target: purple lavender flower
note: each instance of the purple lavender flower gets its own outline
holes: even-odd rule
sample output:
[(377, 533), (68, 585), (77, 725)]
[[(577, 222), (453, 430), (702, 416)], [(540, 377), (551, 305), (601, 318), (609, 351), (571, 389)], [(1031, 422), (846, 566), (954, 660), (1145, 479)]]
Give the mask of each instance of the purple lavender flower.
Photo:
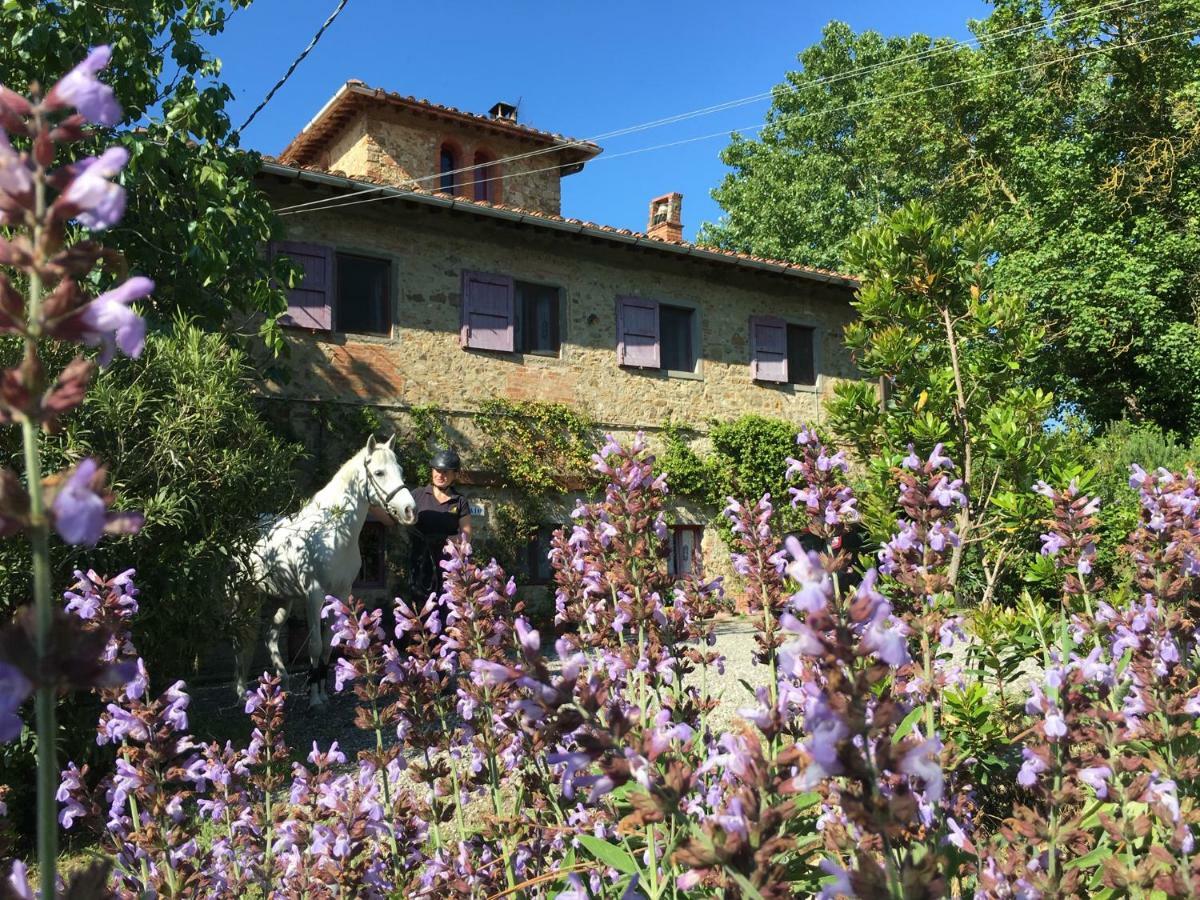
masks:
[(1023, 748), (1022, 753), (1024, 761), (1019, 771), (1017, 780), (1020, 785), (1027, 788), (1031, 788), (1036, 784), (1038, 775), (1046, 771), (1048, 766), (1045, 760), (1039, 755), (1027, 748)]
[(19, 708), (32, 691), (32, 685), (22, 672), (9, 663), (0, 660), (0, 743), (12, 740), (19, 735), (22, 727), (22, 721), (17, 713)]
[(126, 698), (132, 701), (140, 699), (144, 696), (149, 684), (149, 675), (143, 659), (139, 657), (136, 661), (136, 673), (134, 677), (128, 681), (125, 687), (125, 692)]
[(909, 776), (919, 778), (924, 782), (926, 798), (930, 802), (935, 804), (941, 801), (944, 791), (944, 777), (940, 761), (942, 746), (940, 739), (935, 735), (908, 751), (900, 761), (899, 766), (900, 771)]
[(539, 632), (531, 627), (524, 617), (518, 617), (515, 623), (515, 629), (520, 643), (522, 647), (527, 653), (534, 654), (539, 653), (541, 644)]
[(76, 164), (73, 168), (75, 178), (56, 204), (61, 203), (65, 213), (77, 219), (87, 227), (95, 231), (104, 230), (118, 223), (124, 215), (126, 200), (125, 189), (109, 180), (116, 177), (128, 162), (129, 152), (121, 147), (113, 147), (106, 150), (100, 157), (88, 158)]
[(82, 340), (88, 346), (101, 346), (99, 361), (102, 367), (110, 364), (116, 348), (131, 358), (139, 357), (144, 347), (145, 333), (145, 321), (129, 308), (129, 304), (150, 294), (154, 288), (154, 282), (142, 276), (134, 276), (115, 288), (100, 295), (94, 299), (77, 314)]
[(171, 685), (163, 694), (163, 699), (167, 702), (162, 714), (163, 720), (169, 724), (177, 731), (181, 733), (186, 733), (188, 728), (187, 708), (190, 702), (190, 698), (184, 690), (186, 684), (180, 680)]
[(832, 877), (832, 881), (824, 884), (817, 900), (834, 900), (841, 897), (853, 897), (857, 896), (849, 877), (848, 871), (831, 859), (825, 857), (820, 863), (821, 870)]
[(1081, 769), (1078, 773), (1079, 779), (1090, 786), (1095, 790), (1097, 798), (1104, 799), (1108, 796), (1108, 779), (1112, 777), (1112, 770), (1107, 766), (1094, 766)]
[(1042, 542), (1040, 554), (1044, 556), (1055, 557), (1067, 545), (1067, 541), (1065, 537), (1055, 532), (1039, 535)]
[(62, 771), (60, 778), (60, 785), (56, 793), (56, 799), (64, 806), (59, 817), (59, 821), (63, 828), (70, 829), (74, 823), (75, 819), (86, 815), (87, 810), (78, 799), (85, 791), (81, 772), (72, 761), (67, 769)]
[(98, 470), (98, 464), (92, 458), (85, 458), (77, 466), (55, 497), (52, 507), (55, 518), (55, 529), (66, 543), (94, 546), (103, 534), (107, 520), (107, 512), (104, 500), (94, 491), (92, 485)]
[(948, 508), (954, 505), (965, 507), (967, 503), (967, 498), (961, 489), (963, 484), (962, 478), (952, 480), (943, 474), (931, 488), (930, 497), (943, 508)]
[(78, 64), (52, 87), (44, 101), (49, 108), (57, 108), (67, 105), (72, 106), (90, 122), (97, 125), (114, 126), (121, 120), (123, 113), (111, 87), (100, 82), (95, 76), (108, 65), (111, 57), (111, 48), (105, 44), (92, 49), (84, 60)]
[(954, 464), (952, 460), (943, 453), (944, 447), (942, 443), (935, 444), (935, 446), (928, 460), (928, 464), (931, 470), (939, 468), (953, 468)]
[(1160, 779), (1156, 774), (1152, 774), (1151, 781), (1146, 793), (1146, 801), (1150, 803), (1159, 803), (1167, 814), (1168, 821), (1175, 823), (1180, 822), (1181, 810), (1177, 793), (1177, 786), (1174, 780), (1168, 779)]
[(890, 605), (885, 602), (878, 605), (870, 622), (862, 633), (861, 647), (872, 652), (882, 661), (891, 667), (899, 667), (908, 663), (910, 659), (907, 642), (905, 625), (892, 615)]
[(27, 866), (19, 859), (13, 861), (11, 871), (7, 882), (7, 886), (16, 900), (34, 900), (37, 896), (28, 879)]
[(969, 835), (958, 823), (953, 817), (948, 816), (946, 819), (946, 824), (948, 832), (946, 840), (952, 845), (965, 852), (974, 853), (975, 849), (970, 839)]
[(791, 597), (791, 601), (797, 608), (807, 612), (816, 612), (825, 608), (832, 593), (832, 581), (829, 575), (821, 565), (819, 556), (815, 553), (804, 550), (796, 538), (789, 536), (784, 542), (792, 561), (787, 567), (787, 574), (800, 585), (800, 590)]
[(804, 725), (811, 738), (804, 745), (812, 760), (806, 775), (806, 782), (811, 786), (827, 776), (840, 774), (843, 768), (839, 758), (839, 743), (851, 734), (848, 728), (823, 699), (817, 698), (810, 704), (805, 716)]

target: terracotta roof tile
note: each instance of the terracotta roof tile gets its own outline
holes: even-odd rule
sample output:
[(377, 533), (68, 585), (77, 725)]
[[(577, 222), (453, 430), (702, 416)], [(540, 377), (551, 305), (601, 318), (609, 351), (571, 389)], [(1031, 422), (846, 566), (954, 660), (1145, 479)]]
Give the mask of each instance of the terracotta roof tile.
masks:
[(651, 236), (643, 232), (631, 230), (514, 206), (472, 199), (418, 187), (400, 188), (396, 184), (360, 176), (350, 177), (339, 171), (328, 170), (308, 165), (298, 165), (283, 159), (263, 155), (263, 160), (303, 171), (346, 178), (349, 182), (388, 188), (417, 195), (442, 197), (455, 200), (459, 207), (491, 208), (524, 215), (528, 218), (577, 225), (593, 230), (637, 238), (646, 241), (690, 249), (698, 249), (718, 256), (760, 263), (800, 273), (808, 273), (844, 280), (850, 283), (857, 283), (856, 276), (832, 270), (692, 243), (687, 241), (671, 241)]

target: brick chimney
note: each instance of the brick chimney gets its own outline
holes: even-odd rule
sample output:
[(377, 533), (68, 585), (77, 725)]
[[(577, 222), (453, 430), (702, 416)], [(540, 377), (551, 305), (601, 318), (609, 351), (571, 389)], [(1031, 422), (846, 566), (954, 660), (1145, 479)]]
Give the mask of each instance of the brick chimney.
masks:
[(488, 112), (492, 118), (516, 123), (518, 119), (518, 108), (511, 104), (502, 101), (494, 104)]
[(674, 192), (653, 199), (650, 203), (649, 213), (648, 236), (655, 239), (674, 242), (683, 242), (682, 213), (683, 194)]

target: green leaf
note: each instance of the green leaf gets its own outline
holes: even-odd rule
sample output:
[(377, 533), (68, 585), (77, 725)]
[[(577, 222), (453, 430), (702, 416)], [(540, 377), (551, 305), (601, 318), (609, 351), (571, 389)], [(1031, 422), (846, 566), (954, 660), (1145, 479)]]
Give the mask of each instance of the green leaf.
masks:
[(818, 792), (807, 792), (797, 795), (794, 800), (795, 808), (795, 812), (801, 812), (820, 804), (822, 797)]
[(632, 856), (622, 848), (589, 834), (580, 834), (576, 836), (580, 843), (597, 861), (626, 874), (639, 874), (640, 870)]
[(1074, 859), (1069, 861), (1064, 864), (1064, 869), (1079, 868), (1090, 868), (1101, 863), (1113, 855), (1113, 848), (1107, 844), (1102, 844), (1083, 856)]
[(923, 705), (914, 708), (907, 714), (901, 722), (892, 738), (893, 744), (898, 743), (911, 732), (925, 711), (925, 706)]

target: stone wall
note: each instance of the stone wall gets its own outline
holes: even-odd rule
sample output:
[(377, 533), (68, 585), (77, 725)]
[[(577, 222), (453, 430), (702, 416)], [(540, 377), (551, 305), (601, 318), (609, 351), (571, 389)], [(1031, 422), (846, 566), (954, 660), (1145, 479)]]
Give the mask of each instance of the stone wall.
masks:
[[(436, 190), (440, 187), (434, 176), (438, 171), (440, 147), (448, 142), (456, 151), (459, 169), (473, 164), (476, 152), (483, 151), (494, 160), (541, 149), (541, 145), (496, 135), (482, 128), (456, 125), (436, 118), (419, 118), (412, 112), (382, 106), (365, 111), (329, 146), (327, 167), (353, 177), (359, 177), (378, 182), (405, 185), (413, 179), (425, 179), (417, 183), (424, 189)], [(492, 202), (558, 215), (561, 207), (560, 171), (553, 167), (561, 162), (560, 153), (550, 152), (508, 162), (491, 170), (488, 177), (506, 176), (489, 182)], [(475, 199), (473, 180), (484, 176), (466, 172), (456, 175), (460, 193), (469, 199)]]
[[(852, 316), (849, 291), (789, 276), (763, 274), (726, 264), (683, 258), (494, 221), (466, 212), (445, 211), (394, 199), (288, 218), (291, 240), (332, 244), (336, 249), (391, 260), (391, 335), (318, 334), (289, 329), (291, 378), (285, 383), (265, 382), (264, 393), (293, 408), (293, 417), (304, 418), (311, 403), (368, 404), (404, 431), (407, 408), (432, 405), (446, 411), (448, 426), (470, 469), (476, 436), (472, 415), (481, 402), (499, 397), (575, 404), (605, 428), (625, 435), (648, 428), (653, 446), (658, 427), (669, 418), (697, 428), (702, 446), (706, 421), (754, 413), (800, 423), (821, 421), (821, 402), (839, 380), (857, 377), (840, 335)], [(557, 357), (465, 350), (459, 344), (461, 272), (465, 270), (508, 274), (515, 279), (560, 287), (563, 306), (561, 354)], [(637, 295), (696, 309), (699, 359), (694, 375), (622, 368), (616, 358), (616, 296)], [(752, 381), (748, 356), (749, 318), (755, 315), (772, 315), (816, 328), (818, 384), (814, 387), (764, 385)], [(704, 548), (711, 572), (729, 570), (715, 530), (706, 529)], [(273, 186), (277, 206), (312, 198), (293, 186)], [(679, 522), (703, 522), (704, 514), (684, 504), (673, 510)], [(469, 495), (488, 501), (488, 490), (472, 488)]]

